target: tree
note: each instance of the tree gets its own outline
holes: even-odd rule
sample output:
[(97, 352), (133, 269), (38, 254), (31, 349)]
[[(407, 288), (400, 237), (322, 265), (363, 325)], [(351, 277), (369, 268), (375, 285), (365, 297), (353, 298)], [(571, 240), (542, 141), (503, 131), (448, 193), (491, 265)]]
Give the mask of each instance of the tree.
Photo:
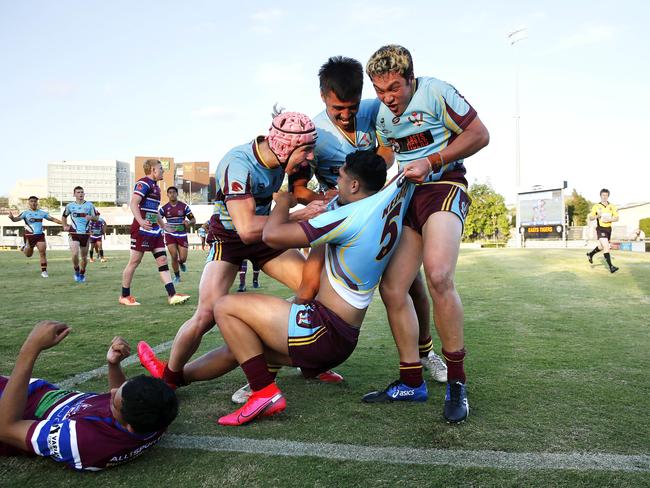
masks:
[(42, 208), (49, 209), (59, 209), (60, 205), (60, 201), (54, 197), (53, 196), (50, 196), (39, 199), (39, 204)]
[(469, 190), (469, 195), (472, 201), (465, 223), (465, 228), (464, 235), (466, 240), (483, 239), (487, 237), (494, 237), (500, 240), (505, 240), (509, 237), (510, 225), (510, 216), (505, 203), (504, 197), (496, 192), (489, 183), (474, 183)]
[(587, 217), (590, 212), (592, 205), (587, 199), (578, 193), (576, 189), (573, 189), (572, 195), (565, 201), (570, 225), (580, 226), (581, 225), (586, 225), (587, 221)]

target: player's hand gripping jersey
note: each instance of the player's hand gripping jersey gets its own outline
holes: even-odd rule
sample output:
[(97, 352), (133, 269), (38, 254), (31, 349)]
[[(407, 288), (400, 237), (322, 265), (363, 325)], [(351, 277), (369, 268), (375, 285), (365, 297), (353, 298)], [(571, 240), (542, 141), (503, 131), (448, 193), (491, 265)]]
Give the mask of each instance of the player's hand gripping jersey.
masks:
[(377, 144), (376, 139), (375, 122), (380, 104), (378, 99), (371, 100), (361, 100), (358, 111), (354, 120), (355, 135), (353, 141), (347, 134), (334, 124), (325, 111), (317, 115), (313, 120), (318, 132), (314, 153), (315, 157), (313, 165), (300, 172), (300, 176), (308, 180), (315, 175), (323, 192), (336, 187), (339, 169), (343, 164), (347, 155), (358, 150), (374, 150)]
[(49, 213), (40, 209), (34, 210), (27, 210), (20, 213), (17, 218), (22, 219), (24, 222), (25, 233), (38, 235), (39, 234), (43, 234), (43, 220), (49, 217)]
[[(410, 162), (438, 152), (448, 146), (476, 117), (477, 113), (469, 103), (449, 83), (430, 77), (421, 77), (416, 79), (417, 87), (409, 104), (401, 116), (396, 116), (382, 103), (377, 116), (376, 126), (380, 145), (392, 147), (400, 169)], [(439, 181), (446, 173), (446, 176), (461, 176), (466, 174), (462, 159), (445, 164), (439, 171), (430, 174), (425, 181)]]
[(174, 231), (165, 231), (166, 234), (176, 237), (182, 238), (187, 236), (187, 233), (185, 223), (186, 218), (191, 220), (193, 217), (192, 212), (189, 206), (183, 202), (177, 202), (175, 206), (168, 203), (161, 207), (159, 211), (160, 216), (164, 218), (169, 225), (173, 227)]
[(73, 228), (70, 232), (78, 234), (87, 234), (89, 231), (89, 221), (86, 216), (94, 217), (97, 214), (94, 206), (91, 202), (85, 201), (79, 204), (75, 201), (67, 204), (63, 214), (66, 217), (71, 216), (70, 226)]
[(358, 201), (341, 206), (306, 222), (300, 223), (313, 248), (326, 242), (326, 269), (328, 280), (339, 296), (357, 309), (365, 309), (370, 303), (374, 292), (401, 236), (404, 215), (411, 199), (415, 186), (398, 177), (378, 193)]
[(141, 217), (152, 224), (152, 229), (143, 229), (134, 218), (133, 226), (138, 225), (139, 229), (139, 233), (143, 235), (156, 236), (161, 235), (162, 231), (158, 223), (158, 210), (160, 205), (161, 197), (160, 189), (155, 181), (150, 178), (145, 176), (136, 182), (134, 193), (143, 198), (139, 205)]
[(224, 241), (239, 240), (226, 204), (229, 200), (255, 198), (255, 215), (269, 215), (273, 193), (280, 189), (284, 176), (284, 171), (282, 167), (268, 168), (260, 156), (258, 148), (258, 139), (250, 143), (238, 146), (229, 151), (219, 163), (215, 173), (217, 184), (217, 194), (213, 216), (210, 220), (210, 233)]

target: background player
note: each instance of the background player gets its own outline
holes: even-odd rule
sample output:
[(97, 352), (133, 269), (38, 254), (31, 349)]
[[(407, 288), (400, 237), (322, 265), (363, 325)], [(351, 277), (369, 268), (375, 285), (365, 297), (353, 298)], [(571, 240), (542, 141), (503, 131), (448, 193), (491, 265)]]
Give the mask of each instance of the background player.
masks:
[[(246, 292), (246, 276), (248, 267), (246, 259), (241, 263), (238, 275), (239, 273), (239, 283), (238, 292)], [(251, 263), (253, 270), (253, 288), (256, 289), (260, 288), (259, 280), (260, 268), (257, 263)]]
[(203, 223), (197, 230), (197, 233), (201, 241), (201, 250), (205, 250), (206, 239), (207, 233), (207, 223)]
[[(387, 178), (385, 161), (373, 152), (361, 151), (348, 155), (338, 177), (339, 187), (338, 202), (341, 206), (307, 222), (293, 223), (289, 221), (289, 208), (294, 197), (286, 193), (276, 195), (276, 205), (264, 229), (264, 240), (276, 247), (291, 247), (318, 246), (327, 255), (317, 298), (304, 304), (292, 304), (277, 297), (260, 295), (226, 296), (219, 300), (214, 307), (215, 317), (224, 339), (248, 378), (253, 393), (243, 407), (219, 419), (221, 425), (241, 425), (260, 415), (267, 416), (284, 410), (286, 403), (267, 367), (267, 362), (296, 366), (315, 375), (345, 361), (356, 347), (360, 327), (382, 273), (400, 238), (403, 216), (413, 191), (413, 185), (394, 182), (378, 193)], [(423, 381), (420, 389), (421, 399), (426, 399), (426, 385)]]
[(128, 306), (136, 306), (141, 304), (131, 295), (130, 288), (134, 273), (141, 261), (145, 252), (151, 252), (158, 266), (159, 273), (168, 295), (168, 304), (173, 305), (185, 303), (190, 297), (189, 295), (176, 293), (169, 271), (162, 232), (159, 222), (160, 189), (156, 182), (163, 179), (164, 170), (160, 161), (153, 159), (147, 159), (143, 164), (145, 176), (136, 183), (129, 207), (134, 217), (131, 227), (131, 244), (130, 259), (123, 271), (122, 280), (122, 293), (119, 299), (120, 304)]
[(0, 376), (0, 455), (34, 454), (50, 458), (76, 470), (95, 471), (131, 460), (158, 442), (167, 427), (177, 415), (178, 405), (174, 392), (163, 382), (154, 378), (139, 376), (127, 381), (119, 363), (130, 354), (129, 344), (120, 337), (114, 338), (106, 356), (110, 393), (98, 394), (63, 390), (43, 380), (30, 378), (35, 362), (42, 351), (57, 345), (72, 331), (67, 325), (54, 321), (43, 321), (36, 325), (25, 341), (18, 355), (10, 378)]
[(8, 217), (14, 222), (24, 220), (24, 244), (21, 249), (25, 256), (29, 258), (33, 255), (34, 246), (37, 248), (40, 256), (41, 276), (48, 279), (46, 249), (47, 248), (45, 234), (43, 228), (43, 219), (51, 221), (62, 225), (61, 221), (49, 215), (49, 213), (38, 208), (38, 197), (34, 196), (30, 196), (28, 200), (29, 209), (20, 213), (18, 216), (14, 216), (10, 210)]
[(472, 155), (488, 144), (490, 135), (471, 106), (451, 85), (431, 77), (414, 78), (412, 57), (403, 46), (389, 45), (381, 48), (372, 55), (366, 66), (366, 71), (382, 104), (377, 115), (377, 128), (381, 145), (392, 145), (398, 162), (406, 177), (418, 183), (407, 214), (404, 234), (393, 259), (386, 270), (380, 288), (400, 357), (400, 380), (382, 391), (372, 392), (364, 397), (364, 401), (388, 401), (403, 391), (406, 399), (412, 387), (406, 381), (405, 370), (416, 371), (419, 365), (417, 344), (418, 330), (407, 293), (423, 262), (429, 291), (433, 301), (434, 319), (448, 368), (447, 392), (443, 412), (447, 422), (462, 422), (469, 413), (465, 384), (464, 358), (463, 307), (454, 284), (454, 277), (465, 217), (469, 207), (463, 159)]
[(591, 211), (588, 217), (590, 221), (597, 220), (597, 225), (596, 229), (599, 244), (590, 252), (586, 254), (590, 263), (593, 263), (593, 256), (600, 251), (604, 251), (604, 257), (611, 273), (614, 273), (620, 269), (612, 264), (610, 252), (611, 248), (610, 243), (612, 228), (612, 223), (620, 220), (616, 206), (609, 203), (608, 199), (610, 194), (608, 189), (603, 188), (600, 192), (600, 197), (601, 201), (593, 206)]
[[(80, 186), (76, 186), (74, 190), (75, 201), (68, 203), (65, 208), (62, 217), (63, 230), (69, 232), (70, 249), (72, 254), (72, 260), (74, 271), (74, 281), (82, 283), (86, 281), (86, 274), (89, 235), (89, 222), (98, 220), (97, 213), (93, 204), (85, 200), (85, 194), (84, 189)], [(67, 219), (70, 216), (70, 223), (68, 226)]]
[(161, 207), (159, 211), (161, 217), (167, 224), (164, 234), (164, 240), (172, 260), (172, 268), (174, 272), (174, 283), (180, 283), (180, 271), (186, 272), (186, 267), (185, 263), (188, 256), (188, 244), (187, 231), (191, 225), (196, 224), (196, 220), (189, 206), (183, 202), (178, 200), (178, 191), (176, 187), (172, 186), (167, 189), (168, 203)]
[[(199, 346), (203, 335), (215, 325), (213, 308), (217, 299), (228, 293), (244, 258), (258, 264), (265, 273), (295, 291), (300, 286), (304, 258), (297, 250), (274, 250), (262, 242), (262, 230), (268, 218), (273, 194), (279, 190), (285, 174), (291, 175), (313, 158), (313, 151), (316, 133), (313, 123), (306, 115), (295, 112), (275, 113), (268, 135), (255, 138), (252, 142), (235, 147), (226, 154), (216, 168), (217, 193), (215, 212), (211, 217), (209, 234), (214, 240), (199, 284), (199, 304), (192, 317), (181, 326), (174, 340), (168, 364), (160, 362), (144, 342), (138, 352), (142, 363), (154, 376), (161, 377), (170, 384), (177, 386), (185, 384), (183, 377), (183, 368)], [(292, 214), (293, 219), (300, 220), (312, 217), (323, 211), (326, 204), (316, 202)]]
[(107, 261), (104, 257), (103, 243), (103, 239), (106, 235), (105, 231), (106, 225), (106, 221), (101, 217), (99, 212), (97, 212), (98, 221), (90, 221), (89, 225), (90, 241), (90, 247), (89, 254), (90, 262), (94, 262), (93, 254), (96, 249), (98, 257), (102, 263)]

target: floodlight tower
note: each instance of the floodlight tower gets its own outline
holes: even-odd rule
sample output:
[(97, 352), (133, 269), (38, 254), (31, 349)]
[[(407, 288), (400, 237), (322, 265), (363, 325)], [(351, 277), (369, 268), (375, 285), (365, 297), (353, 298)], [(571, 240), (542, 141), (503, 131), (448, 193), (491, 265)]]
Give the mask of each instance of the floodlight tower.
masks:
[[(517, 57), (515, 68), (515, 113), (514, 117), (515, 121), (515, 152), (516, 174), (517, 207), (516, 220), (516, 231), (519, 236), (519, 232), (521, 219), (520, 220), (519, 194), (521, 183), (520, 154), (520, 117), (519, 94), (519, 71), (520, 67), (519, 58)], [(526, 27), (522, 27), (508, 33), (506, 37), (511, 47), (522, 41), (528, 38), (528, 31)], [(517, 239), (517, 243), (521, 246), (521, 239)]]

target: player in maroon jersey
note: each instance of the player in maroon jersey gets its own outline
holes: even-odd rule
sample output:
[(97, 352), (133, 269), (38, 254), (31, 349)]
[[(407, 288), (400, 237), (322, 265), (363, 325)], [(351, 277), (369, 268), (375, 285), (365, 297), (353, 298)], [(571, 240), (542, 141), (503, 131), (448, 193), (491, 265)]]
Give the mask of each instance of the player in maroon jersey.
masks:
[(159, 441), (168, 426), (177, 415), (178, 405), (175, 393), (163, 381), (141, 375), (127, 381), (119, 363), (130, 354), (130, 347), (124, 339), (115, 336), (107, 353), (108, 373), (110, 393), (98, 394), (63, 390), (43, 380), (30, 378), (35, 362), (42, 351), (56, 345), (66, 337), (71, 329), (65, 324), (54, 321), (43, 321), (36, 325), (25, 341), (19, 353), (10, 378), (0, 376), (0, 455), (38, 455), (50, 458), (76, 470), (94, 471), (124, 463), (136, 457)]
[(159, 224), (160, 189), (156, 182), (163, 179), (163, 172), (162, 163), (155, 159), (147, 159), (142, 166), (146, 175), (137, 181), (130, 203), (130, 208), (134, 218), (131, 228), (131, 248), (130, 259), (123, 272), (122, 279), (122, 293), (119, 299), (120, 304), (128, 306), (141, 305), (131, 294), (130, 287), (135, 271), (142, 259), (145, 252), (152, 252), (157, 264), (161, 280), (164, 284), (168, 295), (168, 301), (170, 305), (185, 303), (189, 299), (189, 295), (177, 293), (170, 275), (162, 232), (162, 228)]
[(178, 200), (178, 189), (172, 186), (167, 189), (168, 203), (161, 207), (159, 211), (161, 217), (166, 221), (167, 225), (164, 234), (165, 243), (172, 259), (172, 267), (174, 274), (174, 283), (180, 283), (180, 271), (185, 272), (188, 253), (188, 244), (187, 231), (191, 225), (196, 225), (196, 220), (189, 206), (183, 202)]

